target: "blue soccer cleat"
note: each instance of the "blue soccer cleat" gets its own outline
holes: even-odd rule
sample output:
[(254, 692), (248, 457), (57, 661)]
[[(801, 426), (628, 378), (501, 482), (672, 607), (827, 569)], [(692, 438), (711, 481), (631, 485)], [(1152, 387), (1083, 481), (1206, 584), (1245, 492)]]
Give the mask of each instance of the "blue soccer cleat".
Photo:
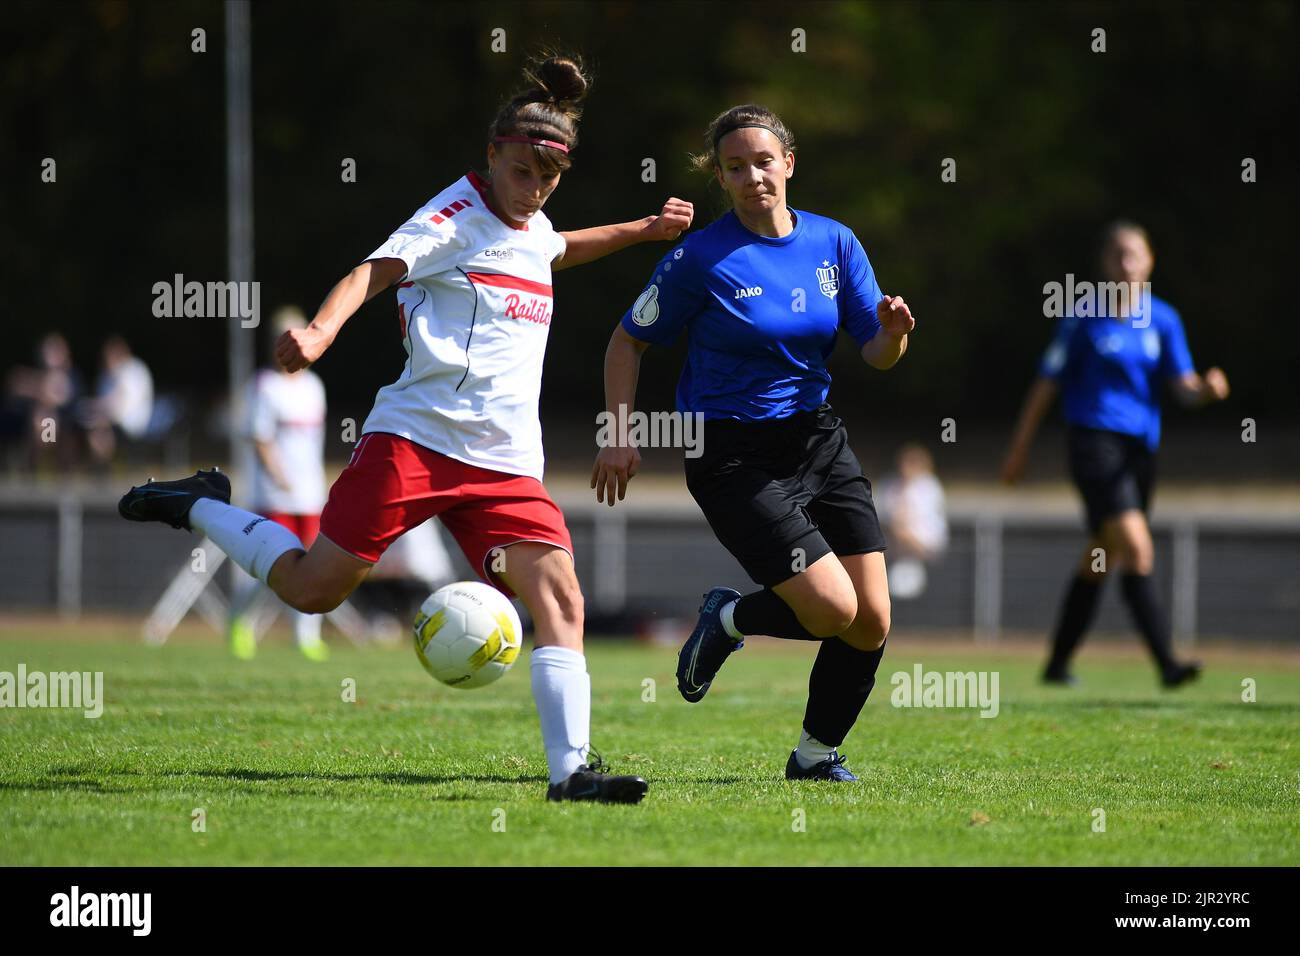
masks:
[(825, 780), (839, 782), (858, 782), (859, 778), (844, 766), (845, 757), (833, 750), (830, 757), (806, 769), (799, 764), (795, 751), (792, 752), (785, 769), (785, 777), (789, 780)]
[(156, 482), (151, 478), (145, 485), (134, 487), (120, 499), (118, 508), (120, 516), (133, 521), (160, 521), (177, 529), (192, 530), (186, 518), (194, 502), (201, 498), (212, 498), (228, 504), (231, 497), (230, 479), (215, 467), (208, 471), (198, 471), (195, 475), (174, 481)]
[(724, 587), (715, 587), (705, 594), (697, 625), (681, 649), (676, 673), (679, 691), (685, 700), (692, 703), (700, 701), (704, 697), (721, 665), (732, 652), (743, 647), (743, 639), (734, 639), (727, 633), (720, 620), (720, 611), (723, 606), (741, 596), (737, 590)]

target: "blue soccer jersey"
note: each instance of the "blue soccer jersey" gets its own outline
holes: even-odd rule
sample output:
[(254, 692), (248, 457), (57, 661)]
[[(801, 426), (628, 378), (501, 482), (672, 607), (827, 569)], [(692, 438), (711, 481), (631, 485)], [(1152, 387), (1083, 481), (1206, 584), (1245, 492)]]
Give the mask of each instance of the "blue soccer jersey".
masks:
[(1061, 321), (1054, 339), (1041, 360), (1040, 374), (1056, 381), (1061, 390), (1065, 420), (1071, 424), (1142, 437), (1153, 450), (1159, 445), (1161, 423), (1160, 402), (1162, 385), (1168, 380), (1194, 370), (1180, 316), (1167, 302), (1152, 296), (1150, 302), (1150, 324), (1142, 328), (1135, 320), (1106, 317), (1065, 317)]
[(866, 252), (849, 228), (831, 219), (792, 209), (794, 228), (787, 236), (771, 239), (748, 230), (731, 211), (686, 239), (659, 262), (649, 285), (623, 317), (622, 326), (634, 338), (656, 344), (672, 344), (684, 328), (688, 331), (688, 354), (677, 392), (678, 411), (703, 413), (705, 419), (767, 420), (817, 408), (826, 399), (831, 379), (826, 365), (841, 327), (862, 347), (880, 328), (874, 309), (882, 296)]

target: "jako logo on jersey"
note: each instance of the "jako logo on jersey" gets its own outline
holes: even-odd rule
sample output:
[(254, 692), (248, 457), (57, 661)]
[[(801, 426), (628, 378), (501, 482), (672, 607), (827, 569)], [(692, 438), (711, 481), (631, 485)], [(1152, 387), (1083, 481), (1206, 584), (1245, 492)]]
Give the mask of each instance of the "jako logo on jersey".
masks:
[(507, 317), (524, 320), (544, 325), (550, 325), (551, 316), (547, 306), (547, 300), (539, 298), (530, 298), (526, 305), (521, 305), (522, 300), (519, 294), (513, 293), (506, 296), (506, 306), (505, 313)]
[(750, 297), (754, 297), (762, 295), (762, 287), (736, 288), (734, 299), (737, 300)]
[(823, 266), (816, 269), (820, 291), (829, 298), (833, 299), (839, 290), (839, 264), (831, 265), (828, 260), (823, 259)]
[(644, 327), (653, 324), (659, 316), (659, 308), (657, 300), (660, 287), (656, 285), (650, 285), (636, 300), (632, 309), (632, 317), (635, 324)]

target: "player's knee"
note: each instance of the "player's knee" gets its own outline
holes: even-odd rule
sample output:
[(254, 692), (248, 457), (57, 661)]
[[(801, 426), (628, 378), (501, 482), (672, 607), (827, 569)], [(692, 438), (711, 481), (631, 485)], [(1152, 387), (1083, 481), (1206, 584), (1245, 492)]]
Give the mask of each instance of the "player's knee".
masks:
[(888, 604), (882, 607), (867, 605), (861, 606), (858, 614), (848, 628), (838, 636), (857, 649), (869, 651), (878, 649), (885, 641), (889, 633), (891, 622), (890, 608)]
[(803, 613), (798, 615), (800, 621), (809, 632), (818, 637), (830, 637), (840, 635), (852, 625), (858, 610), (856, 596), (851, 591), (846, 594), (834, 594), (823, 597)]
[(585, 605), (580, 586), (575, 575), (571, 571), (547, 576), (543, 583), (543, 604), (552, 611), (556, 619), (556, 623), (569, 628), (582, 628), (585, 614)]
[(1154, 549), (1150, 543), (1136, 543), (1125, 554), (1124, 569), (1130, 573), (1148, 575), (1152, 573), (1154, 562)]

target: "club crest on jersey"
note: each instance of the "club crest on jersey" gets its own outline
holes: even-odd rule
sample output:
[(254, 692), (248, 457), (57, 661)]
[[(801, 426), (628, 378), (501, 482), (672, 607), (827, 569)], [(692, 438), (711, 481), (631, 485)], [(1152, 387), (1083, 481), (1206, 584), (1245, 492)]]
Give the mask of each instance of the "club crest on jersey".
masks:
[(632, 317), (635, 324), (644, 327), (653, 324), (659, 316), (659, 306), (657, 301), (659, 290), (658, 285), (651, 284), (638, 298), (632, 309)]
[(824, 295), (833, 300), (839, 289), (839, 264), (831, 265), (828, 260), (823, 260), (823, 266), (816, 269), (820, 290)]

